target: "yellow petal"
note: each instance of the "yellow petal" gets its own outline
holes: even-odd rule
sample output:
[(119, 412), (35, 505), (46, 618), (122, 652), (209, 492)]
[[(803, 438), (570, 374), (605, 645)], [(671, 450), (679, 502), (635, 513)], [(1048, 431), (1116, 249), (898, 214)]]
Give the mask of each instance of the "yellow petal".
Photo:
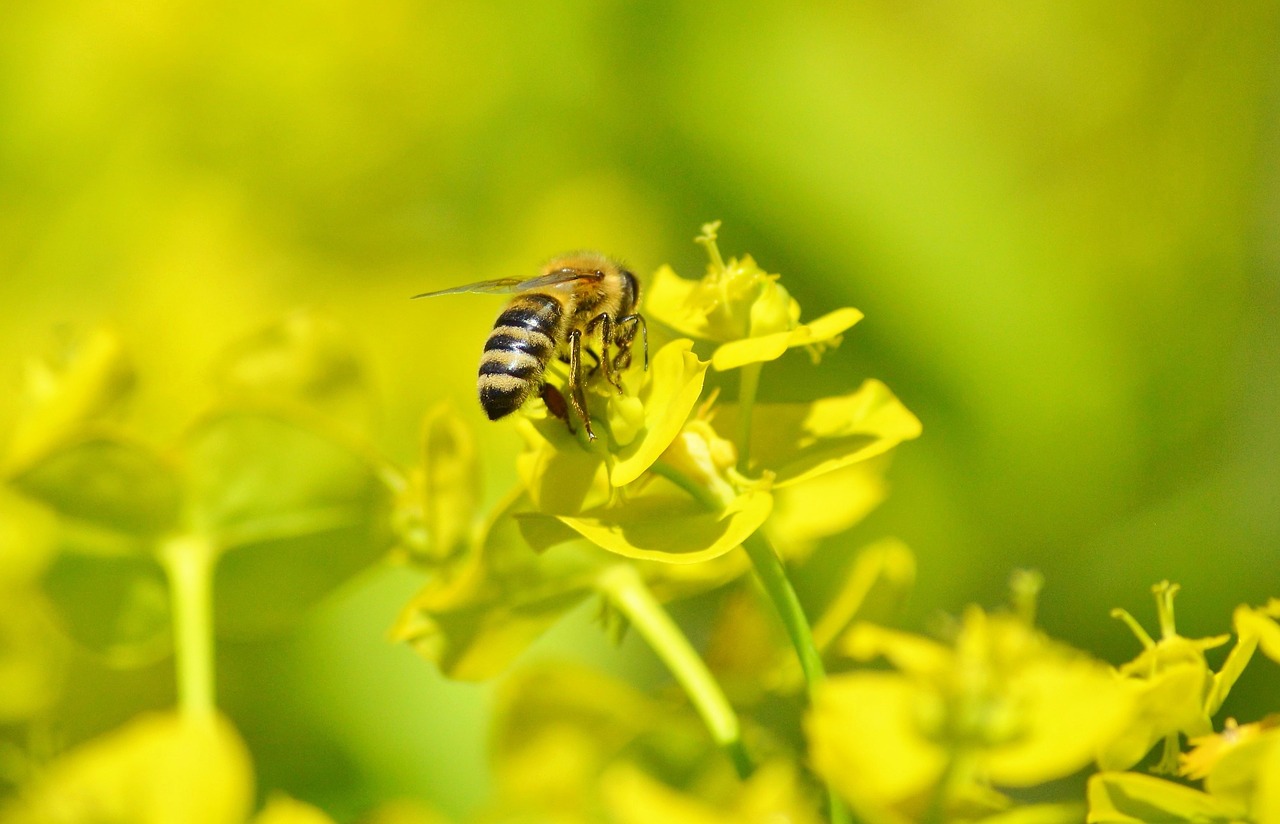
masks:
[(907, 677), (886, 673), (863, 673), (832, 677), (819, 686), (805, 724), (813, 768), (857, 808), (869, 805), (876, 807), (890, 806), (928, 790), (941, 777), (947, 758), (945, 752), (919, 734), (917, 721), (920, 692)]
[(708, 363), (700, 360), (692, 351), (692, 341), (681, 339), (668, 344), (661, 349), (651, 362), (649, 379), (641, 395), (645, 411), (644, 427), (627, 445), (618, 449), (616, 459), (610, 468), (610, 480), (615, 487), (625, 485), (639, 478), (658, 458), (679, 434), (700, 396)]
[(596, 512), (593, 517), (560, 517), (560, 521), (596, 545), (626, 557), (680, 564), (691, 564), (715, 558), (737, 547), (763, 524), (772, 507), (772, 497), (766, 491), (752, 490), (740, 496), (720, 513), (710, 512), (703, 505), (684, 496), (651, 495), (631, 500), (624, 505)]
[[(902, 442), (920, 436), (921, 423), (880, 381), (868, 380), (855, 393), (820, 399), (809, 404), (759, 404), (754, 409), (752, 446), (753, 464), (776, 474), (775, 488), (785, 487), (883, 454)], [(738, 410), (731, 405), (718, 410), (712, 422), (716, 429), (727, 437), (733, 438), (738, 429)]]
[(747, 364), (775, 360), (789, 348), (832, 342), (839, 335), (861, 320), (863, 315), (858, 309), (842, 308), (827, 314), (814, 321), (786, 331), (728, 342), (719, 347), (712, 356), (712, 365), (716, 370), (721, 371), (740, 367)]
[(27, 793), (13, 817), (5, 816), (5, 821), (40, 823), (52, 821), (80, 822), (127, 821), (136, 824), (243, 824), (249, 811), (253, 792), (253, 778), (248, 752), (231, 725), (221, 718), (188, 719), (172, 713), (142, 716), (118, 730), (82, 745), (58, 760)]
[(1136, 773), (1103, 772), (1090, 777), (1087, 791), (1089, 810), (1087, 821), (1091, 824), (1149, 824), (1153, 822), (1228, 822), (1243, 819), (1245, 811), (1203, 792), (1152, 776)]
[(1019, 706), (1018, 731), (1013, 740), (984, 753), (982, 763), (991, 781), (1000, 786), (1026, 787), (1067, 776), (1091, 762), (1098, 747), (1118, 733), (1130, 712), (1129, 696), (1105, 667), (1082, 657), (1073, 659), (1060, 655), (1038, 655), (1015, 673), (1005, 688), (1006, 694), (1016, 697)]

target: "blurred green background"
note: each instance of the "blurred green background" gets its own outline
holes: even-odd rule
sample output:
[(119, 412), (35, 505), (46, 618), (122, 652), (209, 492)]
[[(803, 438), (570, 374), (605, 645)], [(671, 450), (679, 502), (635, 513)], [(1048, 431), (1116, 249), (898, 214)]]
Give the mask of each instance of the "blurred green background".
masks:
[[(908, 622), (916, 628), (971, 601), (1000, 602), (1010, 569), (1032, 565), (1046, 574), (1041, 620), (1051, 632), (1120, 662), (1136, 644), (1107, 611), (1121, 605), (1153, 624), (1149, 585), (1165, 577), (1183, 583), (1179, 628), (1192, 637), (1226, 631), (1231, 607), (1280, 593), (1280, 3), (843, 4), (546, 3), (432, 4), (407, 0), (227, 2), (16, 0), (0, 14), (0, 428), (12, 419), (23, 364), (64, 330), (111, 323), (133, 351), (143, 377), (132, 420), (164, 443), (207, 403), (216, 353), (292, 309), (308, 306), (343, 323), (364, 354), (381, 409), (377, 443), (397, 461), (412, 462), (422, 412), (448, 397), (482, 430), (491, 499), (513, 481), (511, 427), (486, 423), (472, 397), (479, 346), (502, 301), (478, 296), (410, 303), (408, 295), (469, 280), (530, 274), (543, 259), (570, 248), (598, 248), (626, 259), (643, 276), (665, 261), (689, 278), (702, 275), (705, 257), (690, 241), (702, 222), (720, 217), (725, 254), (749, 253), (783, 278), (810, 318), (848, 304), (868, 315), (817, 371), (800, 356), (764, 373), (764, 398), (848, 387), (869, 374), (885, 380), (924, 421), (926, 436), (898, 451), (890, 501), (835, 550), (891, 533), (908, 541), (922, 562)], [(386, 797), (412, 794), (454, 815), (475, 809), (487, 790), (483, 753), (489, 687), (443, 683), (430, 666), (385, 640), (386, 628), (418, 578), (386, 569), (353, 582), (296, 638), (221, 646), (222, 699), (255, 750), (260, 781), (348, 815)], [(63, 715), (73, 741), (171, 699), (169, 668), (114, 673), (82, 660), (74, 666)], [(640, 681), (661, 677), (640, 647), (612, 650), (581, 611), (533, 653), (590, 659)], [(1276, 667), (1259, 662), (1225, 709), (1249, 721), (1275, 706)], [(820, 604), (836, 550), (800, 573), (806, 597)]]

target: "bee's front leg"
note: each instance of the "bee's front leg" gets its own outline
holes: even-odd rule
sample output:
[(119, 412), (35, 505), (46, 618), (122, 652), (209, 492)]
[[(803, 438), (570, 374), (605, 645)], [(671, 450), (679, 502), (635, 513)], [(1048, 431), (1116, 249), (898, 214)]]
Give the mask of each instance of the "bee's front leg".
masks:
[(602, 313), (594, 318), (585, 328), (589, 335), (594, 326), (599, 325), (601, 329), (602, 352), (601, 364), (606, 380), (618, 391), (619, 395), (623, 394), (624, 390), (616, 368), (617, 360), (609, 356), (609, 347), (615, 343), (615, 334), (616, 326), (611, 316), (607, 313)]
[[(640, 332), (642, 340), (643, 363), (646, 371), (649, 363), (647, 331), (646, 322), (642, 315), (635, 313), (622, 317), (616, 321), (617, 337), (620, 349), (613, 365), (615, 371), (625, 370), (631, 363), (631, 349), (637, 328)], [(626, 325), (630, 326), (629, 330), (623, 330)]]
[(569, 381), (570, 399), (575, 411), (583, 422), (589, 440), (596, 440), (587, 411), (583, 387), (581, 348), (582, 332), (576, 329), (569, 333), (568, 339), (570, 351), (570, 372)]

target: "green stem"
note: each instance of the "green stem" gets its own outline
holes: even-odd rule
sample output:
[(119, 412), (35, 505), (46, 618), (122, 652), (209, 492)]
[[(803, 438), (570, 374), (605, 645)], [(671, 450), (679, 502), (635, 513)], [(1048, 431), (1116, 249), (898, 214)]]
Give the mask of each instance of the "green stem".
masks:
[(750, 470), (753, 408), (757, 394), (763, 363), (751, 363), (740, 368), (739, 373), (738, 407), (739, 411), (739, 470), (746, 473)]
[(745, 541), (744, 546), (756, 572), (757, 577), (778, 613), (797, 655), (810, 695), (825, 677), (825, 670), (808, 621), (798, 597), (787, 576), (781, 560), (761, 532), (755, 532)]
[[(811, 700), (817, 687), (827, 676), (808, 619), (792, 586), (781, 560), (762, 533), (756, 531), (743, 544), (754, 567), (757, 577), (778, 613), (797, 655)], [(848, 824), (851, 820), (847, 808), (829, 785), (827, 791), (829, 813), (831, 824)]]
[[(781, 560), (763, 534), (756, 531), (742, 544), (752, 563), (759, 581), (778, 613), (799, 660), (810, 698), (825, 676), (825, 670), (808, 619), (792, 586)], [(698, 484), (671, 465), (658, 461), (651, 467), (651, 471), (677, 485), (712, 510), (722, 510), (729, 502), (721, 500), (712, 490)], [(828, 787), (829, 814), (832, 824), (846, 824), (851, 820), (848, 811), (833, 790)]]
[(209, 541), (190, 535), (172, 538), (161, 546), (160, 557), (168, 577), (171, 596), (178, 703), (180, 711), (189, 718), (203, 718), (213, 715), (215, 707), (214, 650), (212, 604), (212, 583), (215, 553)]
[(654, 597), (633, 566), (620, 564), (604, 571), (597, 579), (597, 587), (630, 622), (667, 666), (686, 693), (716, 742), (728, 754), (741, 778), (748, 778), (754, 769), (743, 745), (738, 717), (704, 663), (677, 625)]

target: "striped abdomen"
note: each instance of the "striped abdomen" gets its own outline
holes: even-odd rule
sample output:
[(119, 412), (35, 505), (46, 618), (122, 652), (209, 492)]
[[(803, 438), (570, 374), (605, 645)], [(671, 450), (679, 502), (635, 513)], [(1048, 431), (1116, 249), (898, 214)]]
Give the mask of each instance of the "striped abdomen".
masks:
[(548, 294), (528, 293), (517, 296), (499, 316), (486, 343), (480, 366), (478, 385), (480, 402), (490, 420), (496, 420), (516, 410), (540, 387), (544, 368), (557, 349), (564, 320), (560, 302)]

